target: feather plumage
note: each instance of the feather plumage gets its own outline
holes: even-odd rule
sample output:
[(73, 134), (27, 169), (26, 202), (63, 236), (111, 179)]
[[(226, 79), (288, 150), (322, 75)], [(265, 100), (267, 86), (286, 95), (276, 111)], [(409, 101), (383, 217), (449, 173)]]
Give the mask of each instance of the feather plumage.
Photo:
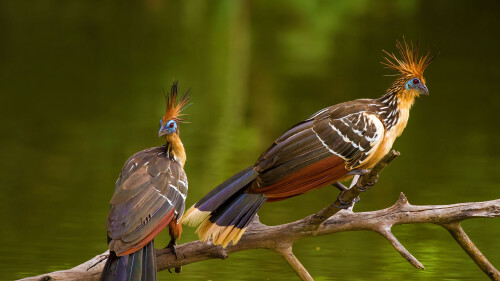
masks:
[(399, 72), (401, 76), (407, 77), (408, 79), (414, 77), (423, 78), (423, 74), (428, 65), (436, 58), (428, 53), (420, 57), (418, 47), (413, 45), (413, 43), (408, 43), (404, 38), (403, 41), (397, 41), (396, 46), (400, 54), (401, 58), (399, 58), (394, 54), (384, 50), (383, 51), (387, 56), (382, 64), (388, 68), (393, 69)]
[[(114, 193), (110, 201), (111, 206), (107, 222), (107, 231), (110, 254), (104, 270), (101, 276), (101, 280), (156, 280), (156, 259), (154, 245), (154, 239), (165, 227), (169, 226), (169, 232), (172, 240), (170, 245), (175, 245), (175, 241), (180, 237), (182, 230), (180, 219), (184, 211), (188, 187), (187, 177), (183, 169), (186, 157), (183, 145), (180, 139), (176, 122), (182, 121), (180, 113), (189, 101), (189, 96), (187, 92), (177, 103), (178, 82), (174, 82), (170, 93), (166, 98), (166, 112), (161, 121), (159, 136), (165, 135), (166, 144), (162, 146), (146, 149), (135, 154), (127, 160), (116, 183)], [(168, 128), (161, 127), (166, 121), (170, 122)]]
[[(197, 230), (200, 240), (205, 241), (212, 239), (213, 243), (227, 246), (230, 242), (237, 243), (243, 234), (247, 225), (263, 203), (277, 201), (299, 195), (335, 182), (347, 179), (348, 171), (354, 169), (369, 169), (389, 151), (394, 141), (406, 126), (410, 107), (418, 93), (417, 88), (428, 94), (423, 78), (423, 72), (433, 59), (427, 55), (418, 57), (418, 50), (404, 41), (396, 44), (402, 58), (387, 52), (385, 66), (399, 71), (399, 76), (385, 95), (378, 99), (361, 99), (343, 103), (320, 110), (305, 120), (298, 123), (281, 135), (259, 158), (253, 166), (237, 174), (213, 190), (191, 208), (182, 221), (189, 225), (201, 224)], [(408, 83), (413, 81), (417, 84), (423, 82), (418, 87), (404, 88)]]
[(170, 158), (166, 145), (144, 150), (133, 155), (126, 163), (116, 184), (115, 191), (111, 201), (111, 207), (107, 224), (108, 236), (112, 239), (110, 243), (110, 249), (116, 252), (118, 256), (131, 252), (135, 249), (141, 248), (151, 240), (175, 217), (180, 218), (182, 214), (187, 193), (187, 179), (181, 165)]
[(185, 122), (186, 120), (180, 117), (186, 115), (181, 113), (183, 110), (189, 106), (190, 97), (189, 94), (189, 89), (177, 102), (178, 92), (178, 83), (179, 82), (175, 81), (172, 86), (169, 94), (165, 96), (166, 104), (166, 113), (164, 114), (163, 121), (172, 120), (179, 122)]

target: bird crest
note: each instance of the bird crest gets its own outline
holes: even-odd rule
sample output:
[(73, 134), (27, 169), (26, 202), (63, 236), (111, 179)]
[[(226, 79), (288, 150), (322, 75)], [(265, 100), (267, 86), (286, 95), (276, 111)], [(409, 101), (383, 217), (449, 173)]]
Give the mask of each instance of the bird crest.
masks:
[(190, 101), (189, 90), (177, 101), (178, 91), (178, 83), (179, 82), (175, 81), (171, 88), (170, 94), (165, 95), (166, 105), (166, 112), (163, 118), (164, 121), (169, 120), (174, 120), (177, 122), (185, 122), (187, 121), (183, 118), (180, 117), (186, 115), (181, 113), (181, 112), (191, 104), (187, 104)]
[(414, 46), (413, 43), (408, 44), (408, 43), (403, 37), (403, 41), (397, 41), (396, 46), (400, 54), (401, 58), (399, 58), (394, 54), (384, 50), (383, 51), (387, 56), (382, 64), (391, 69), (397, 70), (401, 74), (398, 74), (402, 77), (409, 78), (416, 77), (423, 78), (423, 73), (427, 66), (432, 62), (435, 57), (430, 55), (430, 52), (423, 56), (419, 56), (418, 51), (418, 46)]

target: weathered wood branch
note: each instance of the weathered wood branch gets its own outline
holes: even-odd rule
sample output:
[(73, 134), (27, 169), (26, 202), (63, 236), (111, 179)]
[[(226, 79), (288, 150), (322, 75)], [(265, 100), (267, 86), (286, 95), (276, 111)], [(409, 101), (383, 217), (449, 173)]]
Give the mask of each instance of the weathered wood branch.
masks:
[(294, 270), (301, 280), (310, 281), (314, 281), (310, 274), (308, 272), (292, 252), (292, 247), (290, 244), (290, 246), (282, 248), (278, 248), (274, 249), (277, 253), (281, 255), (290, 266)]
[(493, 280), (500, 280), (500, 273), (486, 258), (479, 250), (465, 232), (460, 225), (460, 221), (449, 223), (440, 225), (445, 228), (449, 231), (452, 236), (478, 266)]
[[(381, 225), (390, 230), (390, 226), (405, 224), (431, 223), (443, 226), (453, 233), (457, 233), (451, 225), (467, 219), (500, 217), (500, 199), (482, 202), (464, 203), (445, 205), (410, 205), (402, 193), (399, 199), (392, 207), (376, 211), (355, 213), (351, 211), (343, 210), (325, 221), (317, 231), (313, 230), (309, 221), (305, 219), (282, 225), (274, 226), (267, 226), (260, 223), (257, 218), (249, 226), (245, 234), (237, 245), (224, 248), (196, 241), (183, 244), (177, 247), (178, 259), (167, 249), (157, 250), (158, 269), (163, 270), (209, 259), (226, 259), (231, 253), (254, 249), (269, 249), (275, 251), (280, 248), (287, 247), (296, 240), (316, 236), (328, 235), (339, 232), (366, 230), (375, 231), (384, 235)], [(24, 279), (27, 280), (97, 280), (104, 265), (107, 251), (72, 269), (45, 274)], [(477, 263), (486, 263), (491, 265), (486, 273), (493, 280), (500, 280), (499, 272), (482, 255), (475, 245), (466, 241), (467, 246), (475, 253), (470, 257)], [(415, 258), (414, 267), (424, 268)], [(401, 245), (394, 237), (390, 244)], [(409, 255), (408, 251), (402, 250)], [(302, 280), (312, 280), (304, 278)]]
[[(393, 151), (378, 163), (372, 171), (362, 176), (354, 187), (345, 191), (339, 196), (340, 201), (326, 207), (317, 213), (300, 220), (286, 224), (275, 226), (268, 226), (260, 223), (257, 215), (237, 245), (231, 245), (226, 248), (196, 241), (187, 243), (177, 246), (178, 259), (167, 249), (157, 250), (157, 257), (158, 271), (178, 267), (192, 263), (210, 259), (226, 259), (231, 253), (254, 249), (267, 249), (275, 252), (282, 256), (285, 260), (295, 271), (301, 280), (313, 280), (311, 276), (292, 252), (292, 244), (299, 239), (332, 234), (337, 232), (367, 230), (377, 232), (387, 239), (396, 250), (409, 262), (415, 267), (423, 270), (424, 267), (414, 256), (410, 254), (391, 232), (392, 226), (403, 224), (431, 223), (439, 225), (447, 229), (467, 253), (492, 280), (500, 280), (500, 273), (481, 253), (468, 237), (460, 226), (460, 222), (466, 219), (500, 217), (500, 199), (482, 202), (439, 205), (418, 206), (409, 204), (405, 196), (401, 193), (399, 200), (391, 207), (377, 211), (356, 213), (349, 210), (341, 210), (337, 207), (342, 203), (350, 203), (367, 187), (374, 183), (380, 171), (400, 153)], [(98, 280), (108, 254), (106, 252), (72, 269), (54, 272), (24, 279), (22, 280)]]

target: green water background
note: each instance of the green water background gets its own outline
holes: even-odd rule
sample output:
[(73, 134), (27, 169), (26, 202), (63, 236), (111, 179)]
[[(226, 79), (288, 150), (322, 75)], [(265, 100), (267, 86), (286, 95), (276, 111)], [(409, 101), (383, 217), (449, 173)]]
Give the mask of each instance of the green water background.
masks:
[[(393, 146), (403, 154), (384, 171), (376, 187), (362, 196), (356, 211), (375, 210), (391, 206), (403, 191), (412, 204), (447, 204), (500, 198), (499, 129), (500, 96), (499, 85), (500, 1), (204, 1), (199, 0), (169, 1), (154, 0), (116, 3), (111, 1), (0, 1), (0, 148), (0, 280), (10, 280), (72, 267), (106, 250), (105, 222), (115, 181), (125, 160), (136, 151), (163, 143), (156, 137), (158, 122), (164, 111), (163, 88), (168, 89), (173, 80), (179, 80), (182, 92), (190, 88), (194, 104), (186, 111), (192, 124), (181, 124), (181, 136), (189, 157), (185, 168), (189, 179), (189, 206), (219, 183), (239, 170), (252, 164), (266, 147), (287, 128), (324, 107), (352, 99), (379, 97), (392, 82), (391, 72), (380, 65), (383, 49), (394, 51), (395, 40), (403, 37), (420, 42), (421, 48), (440, 54), (425, 73), (431, 96), (419, 98), (412, 111), (407, 129)], [(297, 241), (294, 252), (316, 280), (488, 280), (444, 229), (433, 225), (395, 226), (395, 235), (427, 267), (423, 271), (412, 268), (380, 235), (370, 232), (349, 232)], [(264, 250), (255, 250), (231, 255), (229, 259), (200, 262), (184, 267), (182, 274), (159, 273), (159, 280), (297, 280), (295, 274), (278, 255)], [(335, 188), (325, 188), (290, 200), (266, 205), (258, 213), (265, 224), (279, 224), (302, 218), (331, 203), (337, 196)], [(478, 219), (464, 222), (464, 228), (490, 261), (500, 268), (500, 221), (496, 219)], [(181, 243), (195, 240), (194, 229), (185, 228)], [(156, 247), (166, 245), (169, 234), (160, 234)]]

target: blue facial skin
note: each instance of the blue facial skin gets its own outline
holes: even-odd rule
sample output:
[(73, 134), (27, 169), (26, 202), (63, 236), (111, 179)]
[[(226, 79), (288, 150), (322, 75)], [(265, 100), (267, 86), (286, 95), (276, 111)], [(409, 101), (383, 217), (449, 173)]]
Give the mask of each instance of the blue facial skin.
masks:
[(162, 126), (162, 120), (160, 120), (160, 128), (158, 134), (159, 137), (176, 132), (177, 128), (177, 123), (173, 120), (168, 121), (165, 125)]
[(428, 89), (427, 88), (425, 84), (421, 82), (421, 80), (417, 78), (413, 78), (406, 82), (405, 87), (408, 90), (414, 89), (418, 91), (420, 94), (429, 95)]

